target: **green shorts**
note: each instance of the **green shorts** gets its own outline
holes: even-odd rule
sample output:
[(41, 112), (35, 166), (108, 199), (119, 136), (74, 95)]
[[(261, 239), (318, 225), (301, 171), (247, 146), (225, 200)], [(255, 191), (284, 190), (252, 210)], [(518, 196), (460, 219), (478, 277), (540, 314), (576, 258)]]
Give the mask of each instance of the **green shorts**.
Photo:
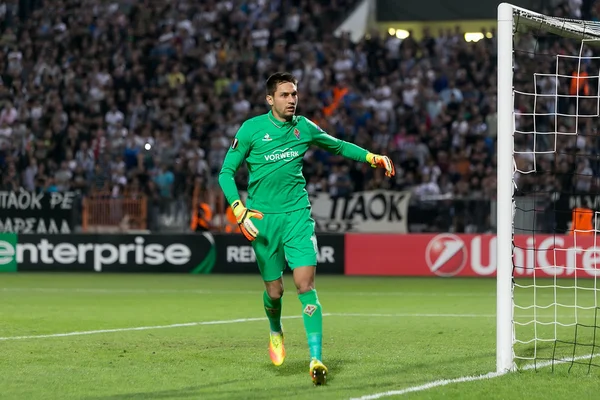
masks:
[(252, 243), (258, 265), (264, 281), (273, 281), (281, 278), (287, 262), (291, 269), (304, 266), (317, 266), (317, 243), (315, 233), (315, 223), (311, 216), (311, 208), (306, 208), (286, 213), (270, 214), (265, 214), (262, 220), (252, 219), (259, 232), (258, 236)]

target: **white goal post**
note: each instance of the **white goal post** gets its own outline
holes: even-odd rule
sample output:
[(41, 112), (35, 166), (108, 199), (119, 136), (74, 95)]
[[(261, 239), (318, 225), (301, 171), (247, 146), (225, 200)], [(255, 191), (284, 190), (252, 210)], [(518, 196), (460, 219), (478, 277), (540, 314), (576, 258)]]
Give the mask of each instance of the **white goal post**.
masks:
[[(496, 368), (498, 373), (517, 370), (515, 350), (515, 292), (513, 255), (514, 251), (515, 181), (515, 174), (518, 170), (515, 160), (515, 135), (518, 130), (515, 126), (515, 90), (513, 65), (515, 31), (517, 26), (526, 26), (532, 29), (539, 29), (562, 38), (579, 41), (582, 47), (586, 40), (600, 41), (600, 23), (559, 18), (544, 15), (505, 3), (498, 5), (497, 50), (497, 207), (496, 218), (497, 236), (496, 263), (497, 267), (496, 290), (496, 321), (497, 327), (496, 340)], [(554, 142), (554, 152), (557, 152), (557, 136), (566, 135), (579, 136), (577, 118), (573, 133), (561, 131), (555, 125), (554, 132), (536, 132), (535, 125), (532, 133), (534, 144), (530, 154), (533, 158), (533, 169), (524, 173), (535, 172), (535, 158), (545, 152), (536, 150), (535, 135), (547, 134)], [(594, 305), (587, 308), (578, 306), (577, 290), (583, 288), (578, 286), (576, 269), (574, 287), (559, 287), (559, 289), (574, 289), (575, 297), (574, 303), (575, 317), (577, 322), (577, 309), (594, 309), (598, 316), (598, 299), (594, 299)], [(535, 271), (533, 277), (534, 304), (530, 308), (534, 314), (533, 325), (544, 324), (535, 319), (536, 308), (544, 308), (535, 304)], [(536, 88), (534, 92), (519, 94), (530, 94), (534, 99), (532, 117), (551, 114), (537, 114), (535, 102), (539, 95)], [(571, 96), (575, 99), (577, 111), (564, 117), (579, 117), (579, 94)], [(557, 280), (555, 275), (554, 280), (554, 299), (551, 306), (555, 308), (567, 306), (557, 304), (556, 295)], [(553, 322), (555, 331), (560, 324), (555, 313)], [(558, 65), (554, 79), (568, 78), (558, 73)], [(577, 336), (577, 324), (563, 324), (569, 327), (573, 326)], [(537, 334), (532, 341), (536, 347), (539, 341)], [(554, 263), (555, 268), (563, 268), (557, 263), (555, 254)], [(557, 103), (559, 97), (569, 97), (554, 93)], [(572, 57), (581, 63), (581, 55)], [(598, 293), (594, 280), (594, 297)], [(599, 98), (600, 93), (594, 93), (593, 97)], [(557, 66), (561, 56), (556, 55)], [(530, 360), (536, 360), (535, 352)], [(559, 115), (559, 111), (554, 110), (554, 115)], [(536, 75), (553, 75), (541, 73)], [(535, 77), (531, 74), (532, 83)], [(599, 75), (594, 77), (600, 81)], [(557, 341), (555, 332), (554, 341)]]
[(497, 50), (497, 154), (497, 210), (496, 214), (497, 222), (497, 311), (497, 325), (496, 364), (497, 372), (514, 371), (513, 340), (512, 253), (513, 216), (514, 212), (513, 197), (514, 190), (513, 175), (513, 143), (514, 129), (513, 104), (513, 43), (514, 9), (512, 5), (502, 2), (498, 7)]

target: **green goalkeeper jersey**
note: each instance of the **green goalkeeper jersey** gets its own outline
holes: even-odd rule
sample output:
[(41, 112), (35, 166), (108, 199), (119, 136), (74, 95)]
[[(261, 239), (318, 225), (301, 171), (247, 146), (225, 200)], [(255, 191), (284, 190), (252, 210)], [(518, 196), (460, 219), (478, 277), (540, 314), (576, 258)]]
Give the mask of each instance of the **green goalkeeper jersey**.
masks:
[(281, 213), (294, 211), (310, 206), (305, 180), (302, 171), (304, 155), (311, 146), (315, 145), (334, 154), (343, 156), (358, 161), (366, 162), (367, 151), (351, 143), (332, 137), (304, 116), (295, 116), (290, 122), (282, 122), (274, 118), (273, 114), (269, 112), (246, 121), (239, 129), (226, 155), (219, 177), (219, 183), (230, 205), (240, 197), (233, 176), (242, 163), (246, 161), (249, 172), (248, 197), (246, 206), (264, 213)]

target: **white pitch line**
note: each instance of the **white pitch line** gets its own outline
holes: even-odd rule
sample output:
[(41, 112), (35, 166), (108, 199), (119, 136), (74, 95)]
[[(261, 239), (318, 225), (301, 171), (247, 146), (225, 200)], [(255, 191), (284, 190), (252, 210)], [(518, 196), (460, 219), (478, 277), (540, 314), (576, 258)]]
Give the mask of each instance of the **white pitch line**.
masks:
[(418, 386), (414, 386), (400, 390), (395, 390), (373, 394), (351, 399), (349, 400), (370, 400), (382, 398), (382, 397), (397, 396), (403, 395), (409, 393), (422, 391), (437, 387), (444, 386), (455, 383), (461, 383), (481, 380), (494, 378), (502, 375), (502, 373), (492, 372), (487, 374), (475, 376), (468, 376), (452, 379), (447, 379), (434, 381)]
[[(0, 341), (34, 339), (76, 336), (87, 335), (119, 332), (165, 329), (210, 325), (218, 325), (240, 323), (260, 321), (264, 321), (268, 318), (262, 317), (260, 318), (249, 318), (226, 320), (204, 321), (198, 322), (182, 323), (166, 325), (147, 326), (120, 328), (83, 331), (76, 331), (72, 332), (38, 335), (20, 336), (4, 337), (0, 337)], [(282, 317), (282, 319), (290, 319), (301, 318), (301, 316), (291, 316), (287, 317)]]
[(331, 313), (330, 316), (357, 317), (412, 317), (435, 318), (494, 318), (497, 316), (494, 314), (450, 314), (428, 313), (398, 313), (384, 314), (362, 313)]
[[(71, 332), (50, 334), (18, 336), (0, 337), (0, 341), (16, 340), (35, 339), (76, 336), (119, 332), (153, 330), (187, 327), (213, 325), (219, 325), (250, 322), (263, 321), (268, 319), (264, 317), (258, 318), (249, 318), (226, 320), (205, 321), (151, 326), (132, 327)], [(495, 317), (494, 315), (478, 314), (426, 314), (420, 313), (408, 314), (368, 314), (346, 313), (325, 313), (324, 316), (347, 317), (406, 317), (429, 318), (440, 318), (444, 317), (453, 318), (475, 318), (480, 317), (482, 318)], [(281, 319), (296, 319), (301, 318), (301, 316), (285, 316)]]
[[(36, 288), (18, 287), (2, 287), (0, 291), (5, 292), (30, 292), (53, 293), (78, 293), (101, 294), (198, 294), (203, 295), (226, 294), (249, 294), (254, 295), (263, 293), (263, 291), (255, 290), (214, 290), (192, 289), (135, 289), (125, 288), (121, 289), (101, 288), (46, 288), (40, 287)], [(368, 292), (338, 291), (319, 290), (320, 294), (344, 295), (353, 296), (410, 296), (421, 297), (425, 296), (430, 297), (495, 297), (495, 293), (459, 292), (432, 293), (428, 292), (408, 292), (404, 291), (392, 292)]]
[[(199, 289), (155, 289), (133, 288), (73, 288), (39, 287), (0, 287), (0, 292), (22, 292), (59, 293), (104, 294), (189, 294), (208, 295), (231, 294), (242, 294), (253, 295), (262, 294), (264, 291), (256, 290)], [(319, 294), (329, 294), (338, 296), (342, 295), (353, 296), (397, 297), (401, 296), (422, 297), (465, 297), (469, 298), (476, 297), (483, 298), (496, 296), (496, 292), (439, 292), (435, 293), (427, 292), (398, 291), (392, 292), (370, 292), (362, 291), (358, 292), (348, 291), (332, 291), (320, 289)], [(553, 297), (552, 293), (538, 295), (538, 297)]]
[(57, 294), (68, 293), (97, 294), (205, 294), (209, 295), (218, 294), (257, 294), (264, 293), (261, 291), (226, 290), (213, 290), (191, 289), (138, 289), (126, 288), (122, 289), (96, 288), (45, 288), (41, 287), (37, 288), (32, 288), (6, 287), (0, 289), (3, 292), (22, 292), (59, 293)]
[[(434, 388), (456, 383), (462, 383), (483, 380), (496, 378), (508, 374), (508, 372), (491, 372), (486, 374), (470, 376), (465, 376), (452, 379), (446, 379), (434, 381), (421, 385), (398, 390), (394, 390), (372, 394), (350, 399), (351, 400), (373, 400), (391, 396), (399, 396), (411, 393), (423, 391)], [(567, 359), (541, 362), (537, 364), (537, 368), (544, 368), (553, 365), (562, 364), (580, 360), (592, 357), (598, 357), (600, 354), (588, 354), (583, 356), (579, 356), (572, 359)], [(536, 364), (529, 364), (519, 369), (522, 370), (531, 370), (536, 368)]]
[[(17, 340), (60, 337), (76, 336), (118, 332), (137, 331), (165, 329), (187, 327), (213, 325), (219, 325), (250, 322), (263, 321), (267, 320), (264, 316), (257, 318), (249, 318), (226, 320), (205, 321), (151, 326), (132, 327), (108, 329), (84, 331), (78, 331), (52, 334), (0, 337), (0, 341)], [(324, 316), (343, 317), (382, 318), (388, 317), (391, 318), (496, 318), (495, 314), (451, 314), (429, 313), (391, 313), (387, 314), (367, 313), (325, 313)], [(296, 319), (301, 318), (301, 316), (285, 316), (281, 319)], [(538, 318), (545, 317), (555, 317), (551, 316), (536, 315)]]

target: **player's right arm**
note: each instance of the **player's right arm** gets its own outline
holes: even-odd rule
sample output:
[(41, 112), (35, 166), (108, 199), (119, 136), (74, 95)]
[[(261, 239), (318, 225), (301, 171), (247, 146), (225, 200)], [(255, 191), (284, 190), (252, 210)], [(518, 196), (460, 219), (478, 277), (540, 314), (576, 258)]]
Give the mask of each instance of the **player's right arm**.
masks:
[(250, 150), (252, 133), (250, 130), (248, 121), (240, 127), (240, 128), (236, 134), (227, 152), (218, 178), (219, 184), (229, 204), (232, 204), (240, 199), (239, 193), (235, 181), (235, 174), (247, 156)]
[(235, 180), (235, 174), (249, 153), (251, 146), (252, 131), (249, 125), (250, 123), (246, 121), (240, 128), (236, 134), (226, 155), (219, 175), (219, 183), (229, 204), (236, 218), (242, 232), (248, 240), (253, 241), (259, 233), (250, 218), (263, 219), (263, 214), (255, 210), (250, 210), (245, 207), (241, 201)]

